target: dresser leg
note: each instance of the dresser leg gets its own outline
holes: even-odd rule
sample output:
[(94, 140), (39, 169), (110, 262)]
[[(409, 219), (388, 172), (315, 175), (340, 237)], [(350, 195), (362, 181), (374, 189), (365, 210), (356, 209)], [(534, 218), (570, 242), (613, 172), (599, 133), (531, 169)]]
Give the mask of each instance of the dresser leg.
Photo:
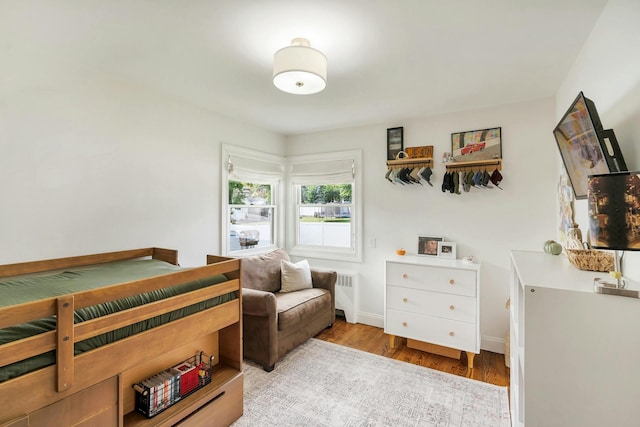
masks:
[(395, 347), (395, 335), (389, 335), (389, 345), (390, 349), (394, 349)]
[(468, 368), (469, 370), (473, 369), (474, 366), (473, 365), (475, 354), (475, 353), (467, 351), (466, 354), (467, 354), (468, 364)]

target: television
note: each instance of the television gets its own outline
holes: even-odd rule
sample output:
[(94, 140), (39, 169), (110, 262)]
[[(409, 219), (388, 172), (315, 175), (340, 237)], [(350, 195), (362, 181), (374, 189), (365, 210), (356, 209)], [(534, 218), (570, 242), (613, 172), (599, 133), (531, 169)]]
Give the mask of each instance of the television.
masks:
[(557, 125), (553, 132), (576, 199), (587, 199), (587, 181), (589, 175), (626, 171), (627, 167), (612, 129), (604, 130), (593, 100), (587, 99), (581, 91)]

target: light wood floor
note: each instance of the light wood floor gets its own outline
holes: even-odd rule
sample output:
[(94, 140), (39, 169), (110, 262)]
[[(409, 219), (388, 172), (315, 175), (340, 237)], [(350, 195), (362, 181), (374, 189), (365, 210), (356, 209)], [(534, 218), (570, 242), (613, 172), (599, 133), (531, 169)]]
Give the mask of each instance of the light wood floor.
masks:
[[(337, 318), (333, 326), (318, 334), (315, 338), (379, 355), (450, 373), (461, 376), (467, 376), (467, 360), (464, 352), (459, 360), (432, 354), (406, 347), (406, 339), (397, 338), (395, 349), (389, 349), (389, 336), (384, 333), (383, 329), (363, 324), (352, 324), (345, 322), (343, 318)], [(504, 355), (481, 350), (481, 353), (474, 358), (474, 368), (469, 378), (501, 386), (509, 386), (509, 369), (505, 364)]]

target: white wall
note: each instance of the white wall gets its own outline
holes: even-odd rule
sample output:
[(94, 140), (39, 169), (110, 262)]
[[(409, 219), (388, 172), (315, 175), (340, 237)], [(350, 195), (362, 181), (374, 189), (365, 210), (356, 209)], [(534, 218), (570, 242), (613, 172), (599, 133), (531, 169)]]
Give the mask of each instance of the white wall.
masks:
[(158, 246), (179, 249), (179, 262), (184, 266), (205, 264), (206, 253), (219, 253), (220, 231), (220, 145), (222, 141), (284, 155), (284, 137), (239, 123), (195, 106), (108, 78), (95, 76), (66, 84), (54, 83), (47, 87), (33, 87), (4, 97), (0, 102), (0, 242), (0, 264), (150, 246)]
[[(581, 52), (556, 95), (556, 120), (560, 119), (578, 93), (582, 90), (588, 98), (594, 101), (604, 127), (614, 130), (628, 168), (634, 171), (640, 170), (640, 55), (637, 50), (640, 45), (640, 3), (636, 0), (610, 0), (607, 4)], [(623, 273), (636, 281), (640, 281), (640, 257), (637, 253), (626, 252)], [(585, 199), (574, 202), (575, 217), (583, 231), (588, 230), (587, 221), (587, 207)]]
[[(545, 240), (554, 238), (556, 225), (556, 185), (558, 173), (557, 150), (552, 133), (554, 125), (554, 110), (553, 98), (480, 110), (410, 120), (287, 137), (287, 155), (299, 155), (361, 148), (363, 152), (364, 261), (360, 264), (339, 263), (320, 260), (310, 260), (315, 265), (359, 271), (360, 287), (359, 322), (383, 326), (384, 260), (395, 255), (396, 248), (403, 247), (410, 253), (416, 253), (418, 233), (442, 236), (457, 243), (458, 259), (473, 254), (482, 261), (481, 286), (481, 318), (482, 348), (503, 353), (503, 343), (508, 331), (508, 311), (504, 308), (509, 292), (509, 250), (514, 249), (541, 250)], [(461, 195), (442, 193), (441, 188), (444, 167), (440, 161), (443, 152), (451, 150), (450, 133), (486, 128), (501, 126), (503, 135), (503, 189), (475, 189)], [(386, 127), (404, 126), (405, 146), (434, 145), (435, 168), (433, 180), (435, 187), (400, 186), (389, 183), (384, 177), (386, 170)], [(377, 246), (371, 249), (367, 244), (374, 237)]]

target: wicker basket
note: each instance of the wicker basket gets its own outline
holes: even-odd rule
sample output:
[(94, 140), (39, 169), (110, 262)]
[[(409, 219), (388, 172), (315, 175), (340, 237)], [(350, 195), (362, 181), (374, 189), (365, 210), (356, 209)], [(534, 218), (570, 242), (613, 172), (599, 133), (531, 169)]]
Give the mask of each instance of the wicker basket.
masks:
[(586, 250), (564, 249), (571, 264), (582, 270), (605, 272), (614, 271), (614, 258), (612, 254), (606, 252), (595, 250)]

